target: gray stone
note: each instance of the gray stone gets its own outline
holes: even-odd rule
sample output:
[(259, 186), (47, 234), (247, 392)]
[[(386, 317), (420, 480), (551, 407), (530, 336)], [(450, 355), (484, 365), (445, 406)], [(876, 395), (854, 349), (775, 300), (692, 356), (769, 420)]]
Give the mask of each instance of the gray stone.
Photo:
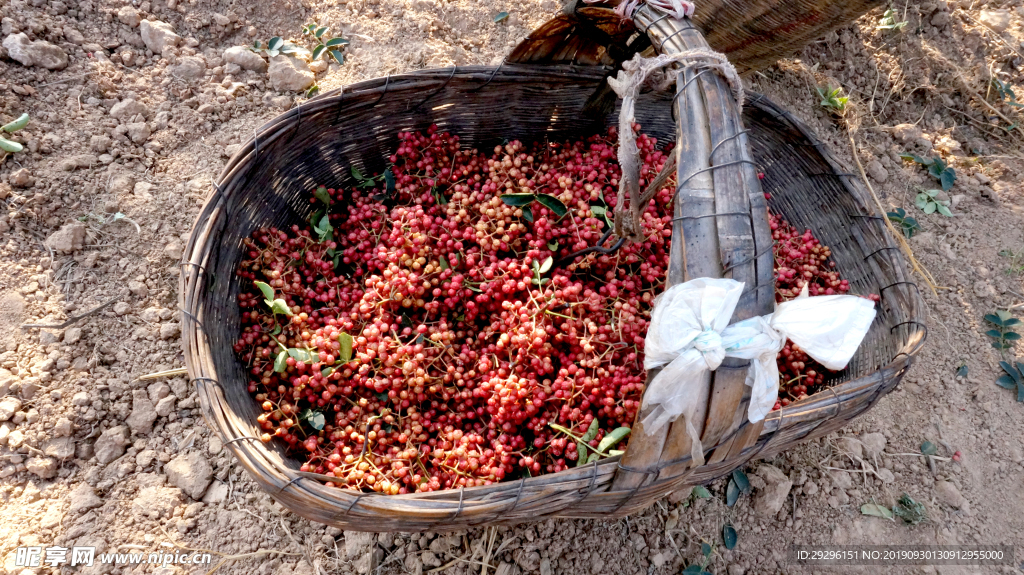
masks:
[(179, 239), (174, 238), (165, 245), (164, 250), (166, 256), (174, 260), (180, 260), (182, 256), (184, 247)]
[(117, 103), (112, 106), (109, 113), (111, 117), (121, 120), (129, 120), (141, 114), (143, 116), (147, 118), (150, 116), (150, 109), (145, 105), (132, 98), (128, 98)]
[(975, 296), (981, 299), (986, 299), (994, 297), (997, 295), (995, 289), (988, 280), (980, 279), (973, 283), (973, 290)]
[(90, 148), (97, 153), (103, 153), (108, 151), (112, 143), (111, 139), (105, 135), (93, 135), (90, 140)]
[(116, 426), (101, 433), (94, 445), (94, 452), (97, 459), (101, 464), (107, 464), (124, 454), (128, 443), (127, 436), (127, 429), (123, 426)]
[(127, 134), (133, 143), (141, 145), (147, 141), (151, 135), (151, 131), (146, 122), (127, 123)]
[(89, 510), (98, 507), (102, 505), (102, 501), (88, 484), (82, 483), (71, 492), (70, 497), (70, 506), (68, 512), (71, 514), (75, 514)]
[(57, 421), (54, 427), (54, 430), (59, 436), (68, 437), (72, 435), (74, 430), (74, 426), (72, 421), (65, 417), (60, 417)]
[(170, 515), (176, 507), (185, 500), (181, 490), (174, 487), (152, 485), (141, 489), (132, 503), (131, 509), (134, 515), (142, 517), (156, 518)]
[(62, 49), (48, 42), (40, 40), (30, 41), (27, 35), (22, 33), (8, 35), (1, 44), (7, 51), (10, 58), (25, 66), (36, 66), (54, 70), (64, 69), (68, 64), (68, 56)]
[(136, 464), (141, 467), (145, 468), (150, 464), (157, 458), (157, 454), (155, 450), (147, 449), (139, 452), (136, 456)]
[(1011, 17), (1008, 11), (1004, 10), (982, 10), (980, 14), (979, 20), (994, 31), (998, 33), (1004, 32), (1011, 26)]
[(932, 17), (930, 21), (931, 24), (936, 27), (942, 27), (950, 23), (951, 18), (950, 13), (946, 11), (937, 11)]
[(872, 160), (867, 165), (865, 169), (869, 176), (880, 183), (886, 182), (889, 176), (888, 172), (878, 160)]
[(912, 142), (922, 137), (922, 130), (917, 126), (913, 124), (900, 124), (893, 127), (893, 135), (905, 143)]
[(946, 505), (956, 508), (960, 508), (964, 507), (966, 500), (954, 484), (946, 481), (937, 481), (934, 486), (935, 497), (937, 501)]
[(152, 20), (142, 20), (140, 26), (141, 36), (147, 48), (155, 54), (162, 54), (168, 48), (176, 47), (182, 39), (175, 32), (173, 27), (169, 24), (165, 22)]
[(82, 222), (76, 221), (65, 225), (48, 237), (44, 242), (46, 246), (58, 253), (71, 253), (82, 249), (87, 230), (86, 225)]
[(149, 434), (152, 430), (154, 421), (159, 417), (154, 405), (151, 401), (146, 390), (132, 390), (132, 412), (126, 420), (126, 422), (134, 433), (141, 435)]
[(348, 559), (353, 559), (369, 553), (372, 549), (374, 538), (372, 533), (349, 531), (344, 531), (345, 547), (345, 554)]
[(887, 441), (885, 437), (882, 433), (876, 432), (865, 434), (860, 438), (864, 448), (865, 456), (869, 458), (874, 458), (882, 453), (886, 447)]
[(195, 57), (183, 57), (178, 60), (178, 64), (171, 69), (172, 74), (179, 77), (187, 79), (194, 79), (201, 78), (205, 72), (206, 68), (206, 64), (201, 58)]
[(49, 457), (31, 457), (25, 464), (26, 470), (35, 475), (39, 476), (40, 478), (47, 479), (54, 477), (57, 473), (58, 466), (56, 460)]
[(175, 338), (180, 335), (180, 325), (176, 322), (162, 323), (159, 330), (159, 335), (161, 339), (166, 340)]
[(149, 288), (144, 282), (132, 280), (128, 284), (129, 291), (134, 295), (141, 298), (146, 298), (149, 294)]
[(223, 54), (223, 59), (230, 64), (234, 64), (245, 70), (260, 72), (266, 71), (268, 66), (266, 61), (259, 55), (245, 47), (241, 46), (236, 46), (227, 49)]
[(3, 396), (7, 394), (14, 383), (19, 379), (8, 370), (0, 367), (0, 396)]
[(895, 477), (892, 471), (888, 469), (883, 468), (878, 470), (878, 475), (882, 482), (886, 484), (891, 484), (895, 482)]
[(53, 457), (59, 460), (64, 460), (72, 458), (75, 453), (75, 441), (70, 437), (58, 437), (47, 440), (43, 445), (43, 452), (48, 456)]
[(96, 155), (88, 154), (79, 154), (62, 159), (57, 166), (64, 171), (73, 171), (77, 169), (88, 168), (97, 164), (99, 160)]
[(168, 396), (171, 392), (170, 386), (163, 382), (157, 382), (150, 385), (147, 389), (151, 401), (155, 402), (155, 403)]
[(139, 27), (141, 23), (142, 19), (140, 12), (130, 5), (125, 5), (118, 10), (117, 16), (119, 21), (133, 28)]
[(180, 488), (193, 499), (200, 500), (212, 481), (213, 471), (211, 466), (207, 459), (197, 452), (191, 452), (179, 456), (173, 459), (165, 465), (164, 470), (170, 482)]
[(0, 402), (0, 422), (6, 421), (10, 419), (21, 409), (22, 405), (21, 400), (15, 397), (4, 397)]
[(229, 492), (229, 488), (227, 484), (219, 481), (214, 481), (208, 489), (202, 499), (203, 503), (214, 505), (218, 504), (226, 500)]
[(839, 449), (845, 452), (858, 457), (863, 457), (863, 447), (860, 441), (854, 437), (840, 437), (837, 441)]
[(72, 345), (78, 342), (81, 338), (83, 333), (81, 328), (76, 327), (72, 327), (67, 329), (64, 333), (63, 342), (68, 345)]
[(9, 180), (11, 185), (18, 188), (27, 188), (35, 184), (35, 179), (31, 173), (27, 168), (22, 168), (11, 173)]
[(764, 516), (772, 516), (779, 512), (786, 501), (793, 484), (782, 471), (772, 465), (761, 465), (757, 471), (757, 475), (762, 478), (765, 483), (765, 487), (759, 491), (754, 498), (754, 508), (756, 512)]
[(315, 81), (314, 75), (309, 69), (308, 65), (300, 59), (285, 55), (279, 55), (272, 58), (269, 67), (269, 78), (274, 89), (278, 91), (300, 91), (309, 88)]
[(838, 488), (842, 490), (851, 489), (853, 486), (852, 476), (846, 471), (833, 471), (831, 474), (833, 484)]
[(173, 396), (167, 396), (158, 401), (155, 406), (155, 410), (156, 414), (164, 418), (174, 411), (176, 398)]

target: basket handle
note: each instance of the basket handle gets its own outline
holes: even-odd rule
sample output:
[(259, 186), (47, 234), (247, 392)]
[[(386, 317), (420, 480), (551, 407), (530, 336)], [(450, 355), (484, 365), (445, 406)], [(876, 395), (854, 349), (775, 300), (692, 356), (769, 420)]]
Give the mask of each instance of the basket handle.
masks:
[[(699, 277), (727, 277), (745, 283), (745, 292), (735, 310), (734, 322), (771, 312), (774, 305), (774, 284), (772, 240), (767, 218), (767, 205), (748, 146), (748, 140), (740, 118), (740, 107), (727, 80), (697, 64), (681, 65), (676, 78), (676, 97), (672, 102), (677, 125), (676, 172), (678, 187), (675, 194), (671, 254), (666, 287)], [(712, 449), (706, 463), (726, 471), (743, 463), (754, 453), (749, 448), (758, 440), (761, 424), (751, 425), (745, 420), (750, 390), (745, 384), (747, 363), (728, 359), (710, 377), (701, 393), (699, 415), (693, 423), (705, 449)], [(640, 423), (648, 410), (638, 413), (628, 447), (621, 460), (611, 489), (636, 491), (653, 483), (679, 485), (694, 471), (690, 462), (691, 442), (682, 419), (649, 435)], [(677, 20), (644, 3), (631, 15), (634, 23), (661, 55), (710, 49), (701, 32), (687, 18)], [(649, 383), (656, 373), (648, 373)]]

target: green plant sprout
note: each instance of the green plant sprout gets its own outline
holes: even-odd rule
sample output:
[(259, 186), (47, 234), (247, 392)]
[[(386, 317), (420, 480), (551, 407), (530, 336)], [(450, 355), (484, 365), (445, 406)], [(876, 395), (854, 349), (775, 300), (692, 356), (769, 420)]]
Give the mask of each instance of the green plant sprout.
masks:
[(276, 36), (267, 41), (266, 45), (262, 45), (259, 41), (255, 41), (253, 45), (249, 49), (258, 53), (262, 53), (271, 58), (280, 55), (297, 55), (307, 51), (303, 48), (291, 43), (284, 41), (280, 36)]
[(915, 199), (915, 205), (926, 214), (931, 214), (937, 212), (946, 217), (954, 217), (949, 208), (951, 201), (937, 199), (940, 193), (945, 193), (939, 189), (925, 190), (922, 189)]
[(1005, 350), (1013, 347), (1013, 342), (1020, 340), (1021, 336), (1011, 328), (1020, 324), (1020, 320), (1014, 318), (1008, 310), (998, 310), (994, 313), (988, 314), (984, 317), (985, 321), (997, 327), (986, 332), (986, 335), (994, 339), (992, 346), (1003, 354)]
[(29, 123), (29, 115), (24, 113), (13, 121), (0, 127), (0, 150), (4, 154), (0, 155), (0, 160), (4, 159), (7, 155), (23, 151), (23, 146), (19, 143), (4, 137), (3, 133), (12, 133), (22, 129)]
[(315, 23), (311, 23), (304, 26), (302, 30), (304, 35), (314, 38), (318, 43), (314, 48), (312, 52), (312, 59), (317, 60), (322, 56), (330, 58), (340, 65), (344, 64), (344, 56), (340, 50), (351, 42), (343, 37), (325, 37), (328, 27), (319, 25)]
[(876, 29), (886, 31), (903, 31), (901, 30), (909, 24), (907, 20), (897, 21), (897, 14), (891, 7), (885, 11), (876, 28)]
[(920, 229), (920, 225), (915, 218), (908, 216), (903, 208), (897, 208), (895, 211), (886, 213), (888, 218), (897, 228), (901, 230), (905, 237), (909, 239)]
[(954, 184), (957, 178), (955, 170), (947, 165), (940, 157), (935, 157), (927, 159), (913, 154), (900, 154), (901, 158), (908, 161), (912, 161), (927, 168), (928, 173), (938, 180), (943, 191), (948, 191)]
[(831, 112), (841, 116), (845, 113), (849, 98), (845, 96), (841, 96), (842, 91), (842, 87), (833, 88), (829, 86), (825, 88), (818, 87), (817, 90), (818, 95), (821, 99), (820, 105)]

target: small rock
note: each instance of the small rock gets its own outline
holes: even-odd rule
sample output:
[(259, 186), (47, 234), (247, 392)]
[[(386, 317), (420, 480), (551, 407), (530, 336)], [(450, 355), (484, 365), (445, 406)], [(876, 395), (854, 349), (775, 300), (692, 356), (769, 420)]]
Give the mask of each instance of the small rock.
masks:
[(839, 448), (845, 452), (858, 457), (863, 457), (863, 447), (860, 441), (854, 437), (840, 437), (837, 442)]
[(150, 400), (148, 393), (144, 390), (132, 390), (132, 402), (133, 406), (131, 414), (125, 421), (134, 433), (141, 435), (149, 434), (152, 430), (154, 422), (158, 416), (154, 405)]
[(170, 387), (167, 383), (160, 381), (162, 382), (156, 382), (150, 385), (147, 389), (151, 401), (155, 403), (159, 402), (162, 399), (170, 395), (171, 391)]
[(935, 498), (939, 502), (955, 508), (960, 508), (964, 506), (966, 500), (953, 483), (945, 481), (937, 481), (934, 486)]
[(1011, 18), (1009, 12), (1005, 10), (982, 10), (980, 14), (979, 20), (995, 32), (1000, 33), (1004, 32), (1011, 26)]
[(130, 305), (126, 302), (118, 302), (113, 306), (113, 310), (116, 315), (121, 316), (126, 315), (131, 309)]
[(259, 55), (245, 47), (241, 46), (236, 46), (227, 49), (223, 54), (223, 59), (227, 62), (238, 66), (243, 69), (259, 72), (263, 72), (267, 70), (267, 62)]
[(180, 240), (176, 238), (170, 241), (164, 248), (165, 255), (174, 260), (181, 260), (184, 248)]
[(201, 78), (205, 72), (206, 68), (206, 64), (201, 58), (195, 57), (183, 57), (178, 60), (179, 64), (171, 68), (172, 75), (187, 79), (194, 79)]
[(121, 120), (128, 120), (140, 115), (147, 118), (151, 115), (148, 107), (132, 98), (128, 98), (112, 106), (109, 113), (111, 117)]
[(44, 242), (45, 245), (56, 252), (63, 253), (71, 253), (82, 249), (87, 229), (84, 223), (76, 221), (65, 225), (57, 231), (50, 235)]
[(59, 435), (65, 437), (71, 436), (74, 430), (74, 426), (71, 420), (65, 417), (60, 417), (57, 421), (54, 427), (54, 431)]
[(208, 489), (202, 499), (203, 503), (214, 505), (225, 501), (229, 492), (229, 488), (228, 485), (219, 481), (214, 481)]
[(112, 194), (119, 196), (126, 195), (132, 192), (136, 184), (136, 183), (133, 177), (127, 174), (117, 174), (111, 178), (107, 188), (107, 191)]
[(30, 41), (27, 35), (22, 33), (8, 35), (2, 42), (2, 46), (7, 49), (8, 56), (24, 66), (37, 66), (53, 70), (64, 69), (68, 64), (68, 56), (61, 48), (43, 40)]
[(35, 184), (35, 179), (27, 168), (22, 168), (11, 173), (9, 180), (11, 185), (18, 188), (27, 188)]
[(96, 458), (102, 464), (107, 464), (124, 454), (126, 450), (127, 441), (127, 429), (123, 426), (116, 426), (105, 431), (98, 437), (93, 447)]
[(536, 551), (526, 551), (522, 549), (517, 549), (513, 554), (513, 558), (518, 565), (526, 572), (534, 572), (539, 570), (540, 556)]
[(43, 446), (43, 452), (48, 456), (53, 457), (59, 460), (64, 460), (72, 458), (75, 453), (75, 443), (73, 439), (69, 437), (59, 437), (48, 440)]
[(209, 440), (208, 447), (208, 451), (211, 456), (215, 456), (220, 454), (223, 448), (223, 444), (221, 439), (216, 436), (211, 436)]
[(19, 381), (18, 377), (13, 375), (9, 370), (0, 367), (0, 396), (3, 396), (7, 394), (11, 387), (15, 382)]
[(845, 490), (853, 488), (853, 483), (851, 475), (845, 471), (833, 471), (831, 474), (832, 480), (835, 487), (841, 490)]
[(91, 404), (91, 398), (88, 392), (85, 391), (81, 391), (74, 394), (72, 398), (72, 404), (77, 407), (82, 407), (87, 406)]
[(118, 10), (117, 16), (119, 21), (133, 28), (139, 27), (142, 20), (140, 12), (130, 5), (125, 5)]
[(83, 332), (81, 328), (76, 327), (72, 327), (67, 329), (64, 333), (63, 342), (68, 345), (72, 345), (78, 342), (81, 338)]
[(15, 397), (4, 397), (0, 402), (0, 422), (7, 421), (13, 417), (20, 410), (22, 406), (21, 400)]
[(44, 479), (52, 478), (56, 475), (58, 467), (55, 459), (48, 457), (31, 457), (25, 464), (26, 470)]
[(937, 11), (932, 17), (930, 21), (931, 24), (936, 27), (942, 27), (948, 24), (951, 20), (950, 13), (945, 11)]
[(161, 339), (166, 340), (180, 336), (180, 325), (175, 322), (173, 323), (165, 323), (160, 326), (159, 334)]
[(865, 169), (869, 176), (880, 183), (886, 182), (889, 176), (887, 171), (878, 160), (873, 160), (868, 163)]
[(900, 124), (893, 127), (893, 135), (905, 143), (914, 141), (922, 137), (922, 130), (914, 124)]
[[(553, 575), (553, 572), (550, 559), (546, 558), (543, 558), (540, 563), (540, 575)], [(657, 554), (652, 557), (652, 561), (655, 565), (657, 567), (664, 564), (666, 560), (662, 554)]]
[(93, 135), (90, 140), (90, 148), (97, 153), (103, 153), (109, 151), (112, 141), (107, 135)]
[(64, 38), (69, 42), (76, 45), (81, 45), (84, 43), (85, 39), (82, 33), (75, 29), (69, 26), (65, 26), (62, 31)]
[(152, 20), (142, 20), (140, 26), (141, 36), (147, 48), (155, 54), (162, 54), (168, 48), (176, 47), (182, 39), (174, 32), (174, 28), (169, 24), (165, 22)]
[(168, 396), (161, 399), (156, 403), (155, 408), (156, 414), (162, 417), (165, 417), (171, 414), (175, 408), (176, 397), (172, 396)]
[(151, 131), (146, 122), (127, 123), (127, 134), (133, 143), (141, 145), (147, 141), (151, 135)]
[(71, 156), (66, 158), (59, 163), (59, 168), (64, 171), (73, 171), (77, 169), (92, 167), (97, 164), (98, 160), (97, 156), (90, 154), (78, 154), (80, 155)]
[(311, 86), (315, 81), (314, 75), (305, 62), (295, 57), (284, 55), (279, 55), (272, 58), (269, 67), (269, 77), (273, 88), (277, 91), (299, 91), (304, 90)]
[(89, 510), (98, 507), (102, 505), (102, 501), (88, 484), (82, 483), (71, 492), (70, 497), (70, 506), (68, 512), (71, 514), (75, 514)]
[(182, 491), (178, 488), (152, 485), (141, 489), (132, 503), (132, 512), (138, 516), (156, 518), (170, 515), (176, 507), (182, 503), (184, 499)]
[(420, 558), (422, 562), (424, 567), (438, 567), (442, 565), (441, 559), (433, 552), (428, 550), (423, 552)]
[(891, 484), (895, 482), (895, 477), (892, 471), (888, 469), (883, 468), (878, 470), (878, 475), (882, 482), (886, 484)]
[(349, 560), (365, 555), (371, 551), (373, 543), (373, 534), (364, 532), (344, 531), (345, 545), (345, 555)]
[(148, 202), (153, 200), (153, 196), (152, 191), (155, 186), (148, 182), (136, 182), (132, 191), (133, 195), (140, 200)]
[(326, 71), (328, 68), (328, 62), (324, 60), (320, 59), (309, 64), (310, 70), (315, 74), (319, 74)]
[(887, 442), (885, 436), (881, 433), (876, 432), (872, 433), (864, 434), (860, 439), (863, 446), (866, 457), (873, 458), (879, 455), (884, 451)]
[(214, 113), (217, 111), (217, 107), (213, 104), (207, 103), (208, 104), (203, 104), (199, 106), (195, 111), (199, 114), (204, 114), (202, 115)]
[(975, 296), (981, 299), (988, 299), (996, 296), (996, 292), (993, 286), (986, 280), (980, 279), (973, 283), (973, 289)]
[(157, 454), (155, 450), (146, 449), (139, 452), (136, 456), (136, 465), (144, 468), (148, 466), (157, 458)]
[(200, 500), (212, 481), (213, 471), (209, 461), (197, 452), (190, 452), (173, 459), (165, 465), (164, 470), (170, 482), (180, 488), (193, 499)]
[(779, 512), (786, 500), (792, 487), (792, 483), (782, 471), (772, 465), (763, 465), (758, 468), (757, 473), (764, 481), (766, 486), (757, 493), (754, 499), (754, 510), (764, 516), (772, 516)]
[(146, 298), (149, 294), (149, 290), (146, 284), (140, 281), (136, 281), (132, 280), (134, 281), (129, 281), (128, 286), (130, 293), (138, 297), (142, 298)]

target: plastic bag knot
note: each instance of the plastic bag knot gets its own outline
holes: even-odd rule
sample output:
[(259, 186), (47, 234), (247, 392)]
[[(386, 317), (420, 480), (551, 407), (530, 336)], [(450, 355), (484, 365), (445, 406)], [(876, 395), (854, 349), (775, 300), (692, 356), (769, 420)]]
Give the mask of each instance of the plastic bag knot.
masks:
[(693, 347), (700, 352), (709, 370), (716, 370), (723, 361), (726, 354), (721, 335), (716, 331), (709, 328), (701, 332), (693, 341)]

